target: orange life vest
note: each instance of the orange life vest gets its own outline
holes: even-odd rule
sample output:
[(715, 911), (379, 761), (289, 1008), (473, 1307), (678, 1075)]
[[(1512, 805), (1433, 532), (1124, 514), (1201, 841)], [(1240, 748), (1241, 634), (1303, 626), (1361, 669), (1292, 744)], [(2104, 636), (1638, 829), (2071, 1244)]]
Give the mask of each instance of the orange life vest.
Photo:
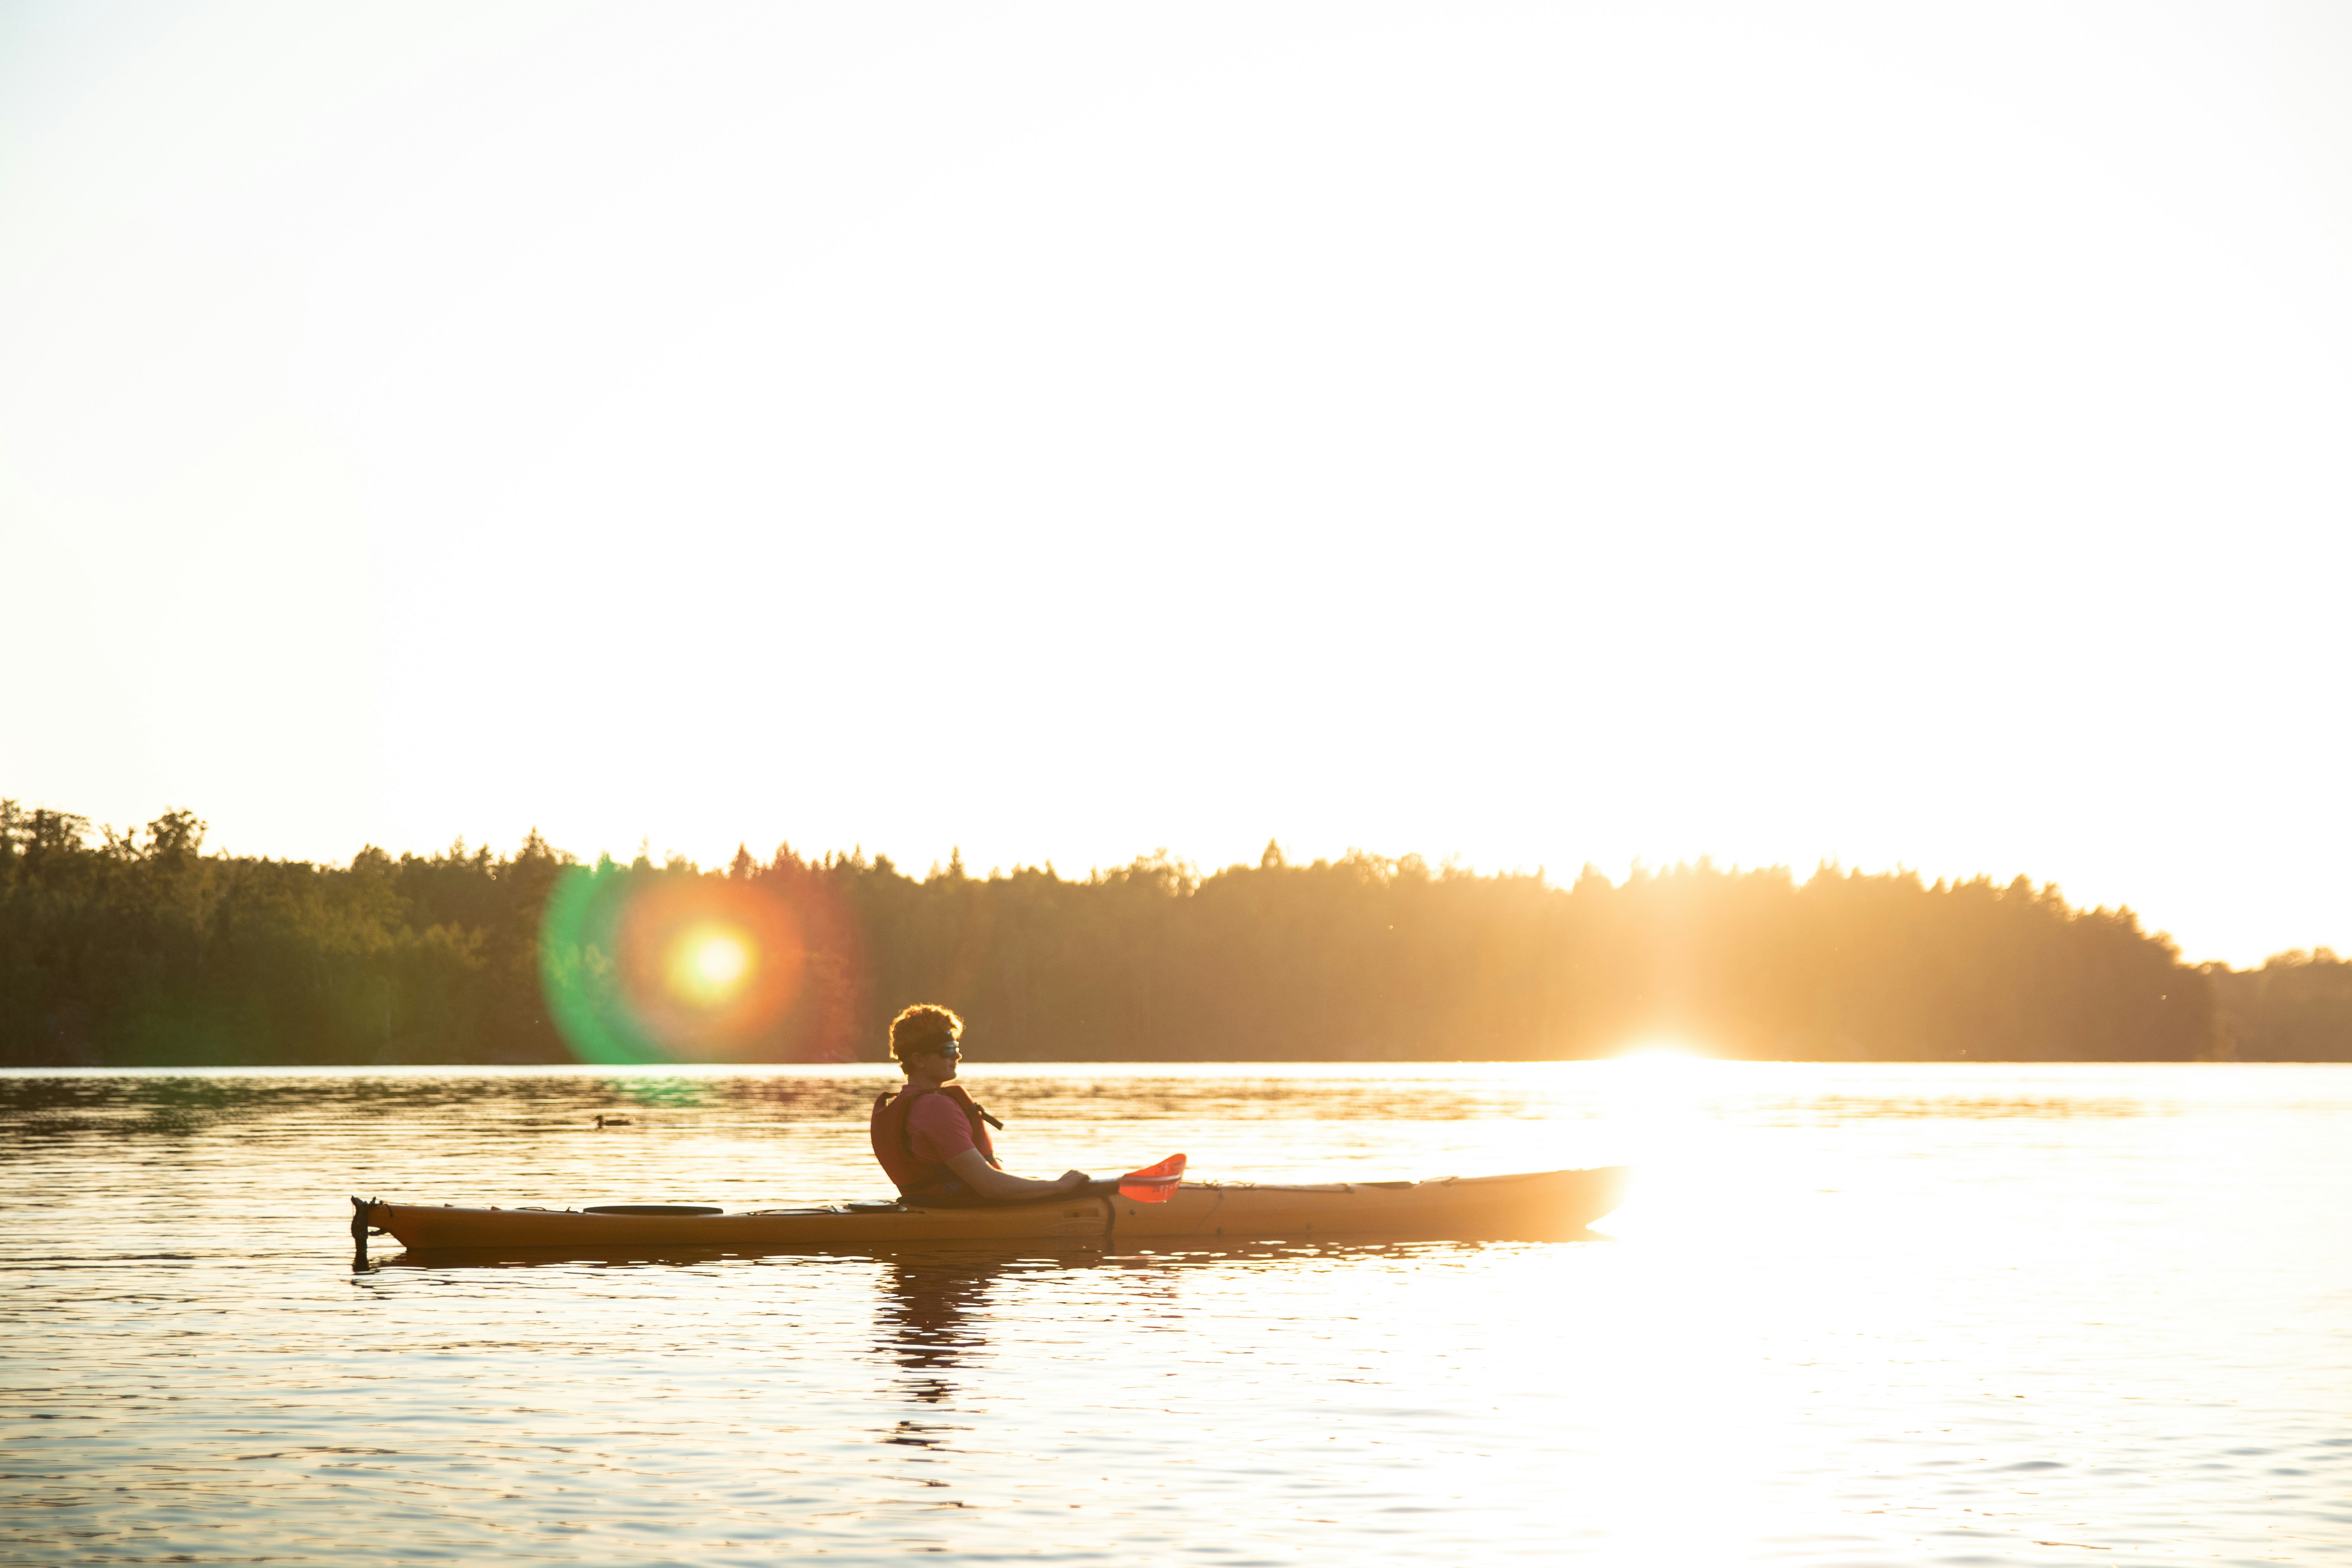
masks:
[(874, 1154), (903, 1197), (916, 1198), (927, 1195), (951, 1196), (962, 1194), (962, 1185), (944, 1163), (921, 1160), (914, 1152), (908, 1121), (915, 1104), (926, 1094), (939, 1093), (959, 1105), (970, 1123), (975, 1146), (991, 1165), (1000, 1168), (988, 1129), (992, 1120), (961, 1085), (948, 1084), (936, 1089), (903, 1090), (896, 1096), (886, 1093), (877, 1098), (868, 1124)]

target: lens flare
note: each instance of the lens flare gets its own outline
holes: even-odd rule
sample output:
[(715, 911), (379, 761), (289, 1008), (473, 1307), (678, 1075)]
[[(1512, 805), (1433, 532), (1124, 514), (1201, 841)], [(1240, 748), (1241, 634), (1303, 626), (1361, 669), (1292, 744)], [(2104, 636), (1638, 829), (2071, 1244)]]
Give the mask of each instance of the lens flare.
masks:
[(579, 1059), (603, 1064), (695, 1060), (790, 1059), (799, 1053), (801, 1029), (794, 1015), (808, 959), (801, 926), (788, 900), (759, 883), (663, 868), (626, 868), (607, 864), (566, 869), (551, 893), (542, 926), (539, 966), (551, 1019)]
[(729, 927), (713, 926), (690, 931), (676, 942), (667, 979), (672, 995), (690, 1005), (710, 1008), (729, 1001), (750, 977), (754, 963), (751, 940), (745, 933)]

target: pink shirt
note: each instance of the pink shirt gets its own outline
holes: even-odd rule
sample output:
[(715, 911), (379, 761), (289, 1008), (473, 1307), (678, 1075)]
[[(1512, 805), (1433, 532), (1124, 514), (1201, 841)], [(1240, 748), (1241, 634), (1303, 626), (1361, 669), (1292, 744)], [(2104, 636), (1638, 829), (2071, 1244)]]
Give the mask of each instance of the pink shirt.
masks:
[(919, 1161), (945, 1163), (957, 1153), (976, 1147), (969, 1121), (961, 1108), (945, 1095), (929, 1092), (917, 1100), (908, 1118), (907, 1126), (910, 1148)]

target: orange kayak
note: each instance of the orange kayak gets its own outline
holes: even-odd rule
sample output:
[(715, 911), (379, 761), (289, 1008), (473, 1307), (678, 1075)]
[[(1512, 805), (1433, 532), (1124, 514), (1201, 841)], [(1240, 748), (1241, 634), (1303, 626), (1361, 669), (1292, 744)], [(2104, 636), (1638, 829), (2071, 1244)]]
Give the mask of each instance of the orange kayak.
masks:
[(580, 1208), (428, 1206), (354, 1198), (354, 1237), (374, 1226), (411, 1248), (564, 1248), (593, 1253), (636, 1247), (682, 1247), (731, 1251), (961, 1240), (1055, 1240), (1073, 1243), (1297, 1241), (1318, 1237), (1536, 1239), (1574, 1235), (1621, 1203), (1626, 1166), (1427, 1181), (1295, 1184), (1186, 1182), (1163, 1203), (1139, 1202), (1108, 1192), (1021, 1205), (971, 1208), (932, 1208), (890, 1201), (825, 1204), (732, 1212), (703, 1205), (610, 1205)]

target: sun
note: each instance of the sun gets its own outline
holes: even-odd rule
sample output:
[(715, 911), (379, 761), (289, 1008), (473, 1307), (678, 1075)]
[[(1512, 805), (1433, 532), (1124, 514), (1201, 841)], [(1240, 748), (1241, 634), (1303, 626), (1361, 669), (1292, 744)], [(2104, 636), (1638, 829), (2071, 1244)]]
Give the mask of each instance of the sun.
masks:
[(1711, 1059), (1705, 1054), (1680, 1041), (1666, 1039), (1654, 1039), (1637, 1042), (1627, 1047), (1619, 1055), (1619, 1059), (1640, 1062), (1647, 1066), (1674, 1068)]

